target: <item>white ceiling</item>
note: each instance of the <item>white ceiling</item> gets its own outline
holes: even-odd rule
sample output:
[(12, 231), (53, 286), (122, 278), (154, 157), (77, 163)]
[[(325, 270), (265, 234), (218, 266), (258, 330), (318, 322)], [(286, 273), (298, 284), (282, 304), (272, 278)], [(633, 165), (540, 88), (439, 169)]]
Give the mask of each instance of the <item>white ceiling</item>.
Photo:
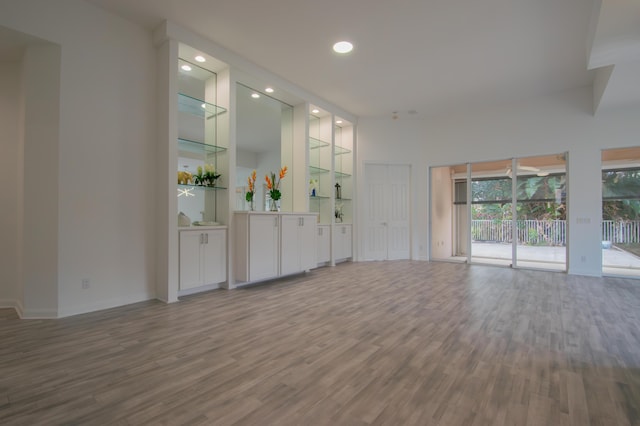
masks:
[[(167, 19), (204, 36), (289, 81), (358, 116), (384, 116), (396, 111), (400, 117), (414, 111), (421, 115), (511, 101), (591, 85), (601, 66), (614, 65), (614, 72), (603, 73), (606, 89), (598, 108), (640, 104), (640, 82), (637, 76), (640, 69), (640, 2), (636, 0), (425, 0), (398, 0), (393, 2), (377, 0), (272, 0), (266, 1), (244, 0), (85, 0), (150, 29)], [(341, 39), (352, 40), (355, 50), (347, 56), (338, 56), (331, 51), (331, 45)], [(15, 52), (15, 44), (4, 50)]]

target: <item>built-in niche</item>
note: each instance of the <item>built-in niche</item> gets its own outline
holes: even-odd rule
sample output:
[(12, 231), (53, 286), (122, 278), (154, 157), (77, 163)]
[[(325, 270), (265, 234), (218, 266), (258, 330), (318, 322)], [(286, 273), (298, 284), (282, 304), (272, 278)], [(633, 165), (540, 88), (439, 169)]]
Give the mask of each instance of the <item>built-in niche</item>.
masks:
[[(236, 187), (235, 210), (249, 210), (250, 206), (246, 199), (246, 193), (248, 189), (247, 178), (256, 170), (256, 192), (254, 196), (254, 209), (258, 211), (268, 210), (268, 192), (265, 185), (264, 175), (272, 172), (277, 174), (281, 167), (287, 166), (290, 171), (295, 167), (290, 160), (291, 156), (293, 136), (293, 106), (241, 83), (237, 83), (236, 92), (237, 123), (236, 130)], [(281, 206), (282, 211), (292, 211), (293, 202), (291, 194), (292, 176), (289, 172), (281, 183), (280, 189), (282, 193)]]

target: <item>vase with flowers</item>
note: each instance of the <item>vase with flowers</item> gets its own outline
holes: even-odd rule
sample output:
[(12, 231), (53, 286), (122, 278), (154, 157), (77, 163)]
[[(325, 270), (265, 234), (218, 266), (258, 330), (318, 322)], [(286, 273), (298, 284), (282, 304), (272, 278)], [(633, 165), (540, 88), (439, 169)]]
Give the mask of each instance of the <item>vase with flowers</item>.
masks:
[(282, 179), (284, 178), (287, 172), (287, 165), (281, 168), (278, 176), (273, 172), (269, 174), (265, 175), (265, 180), (270, 197), (270, 211), (279, 211), (279, 207), (278, 202), (281, 198), (280, 184)]
[(200, 166), (197, 167), (197, 174), (193, 175), (194, 184), (199, 186), (214, 187), (218, 178), (220, 178), (220, 174), (216, 173), (214, 166), (211, 164), (205, 164), (204, 167)]
[(245, 198), (248, 203), (249, 201), (249, 205), (250, 211), (254, 211), (255, 188), (255, 184), (256, 178), (257, 173), (255, 169), (254, 169), (251, 174), (247, 179), (248, 185), (248, 190), (246, 193)]

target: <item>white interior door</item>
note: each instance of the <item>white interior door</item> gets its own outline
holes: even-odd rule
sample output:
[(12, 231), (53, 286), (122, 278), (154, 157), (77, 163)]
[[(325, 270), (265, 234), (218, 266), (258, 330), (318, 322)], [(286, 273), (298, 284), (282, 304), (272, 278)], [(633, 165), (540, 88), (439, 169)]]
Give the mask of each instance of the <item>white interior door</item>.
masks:
[(410, 259), (410, 228), (409, 213), (410, 205), (409, 200), (410, 166), (404, 165), (365, 164), (365, 187), (364, 260), (370, 260)]

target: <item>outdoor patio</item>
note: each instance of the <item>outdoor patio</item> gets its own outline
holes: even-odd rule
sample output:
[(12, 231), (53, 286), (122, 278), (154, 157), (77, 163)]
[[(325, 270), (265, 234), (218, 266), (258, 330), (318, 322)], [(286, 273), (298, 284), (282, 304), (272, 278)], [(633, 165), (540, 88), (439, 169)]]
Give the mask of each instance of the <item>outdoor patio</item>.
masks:
[[(518, 245), (517, 250), (517, 266), (557, 270), (565, 270), (566, 247), (556, 246), (540, 246)], [(615, 247), (602, 250), (604, 273), (612, 275), (640, 276), (640, 257)], [(501, 264), (506, 265), (511, 264), (512, 248), (511, 244), (503, 243), (472, 242), (472, 262), (477, 263)]]

